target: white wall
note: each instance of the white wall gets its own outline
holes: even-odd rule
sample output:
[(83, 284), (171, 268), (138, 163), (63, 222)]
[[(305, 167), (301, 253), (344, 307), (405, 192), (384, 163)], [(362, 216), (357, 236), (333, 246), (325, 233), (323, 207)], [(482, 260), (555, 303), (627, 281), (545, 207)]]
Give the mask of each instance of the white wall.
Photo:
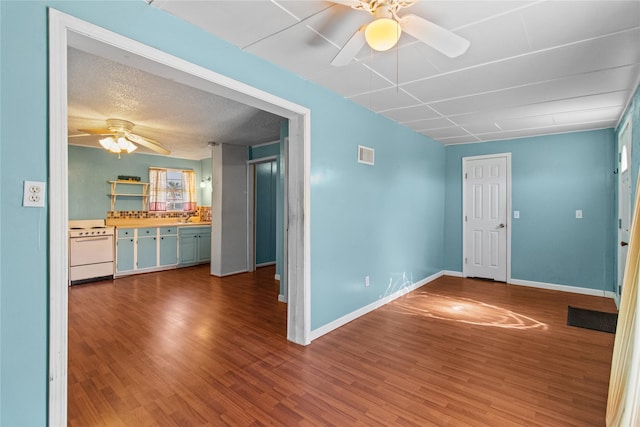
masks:
[(213, 147), (212, 156), (213, 181), (212, 186), (212, 242), (211, 275), (222, 276), (247, 271), (247, 193), (246, 182), (247, 148), (242, 146), (222, 145)]

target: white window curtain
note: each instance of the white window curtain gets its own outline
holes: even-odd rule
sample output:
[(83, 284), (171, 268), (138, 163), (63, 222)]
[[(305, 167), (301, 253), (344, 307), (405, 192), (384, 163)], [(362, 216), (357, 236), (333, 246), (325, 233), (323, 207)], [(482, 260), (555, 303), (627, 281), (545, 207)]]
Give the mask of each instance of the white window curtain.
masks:
[(149, 180), (150, 184), (149, 195), (149, 211), (166, 211), (167, 207), (167, 170), (160, 168), (149, 168)]
[(196, 183), (196, 173), (192, 170), (183, 170), (182, 173), (183, 200), (184, 201), (183, 208), (184, 211), (195, 211), (197, 208)]

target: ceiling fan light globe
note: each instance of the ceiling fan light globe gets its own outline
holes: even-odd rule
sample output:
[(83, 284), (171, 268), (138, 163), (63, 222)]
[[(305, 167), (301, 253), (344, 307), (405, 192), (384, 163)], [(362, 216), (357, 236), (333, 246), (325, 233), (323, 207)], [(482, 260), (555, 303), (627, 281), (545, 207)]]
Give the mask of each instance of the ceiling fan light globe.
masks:
[(128, 144), (126, 148), (127, 153), (131, 153), (137, 149), (137, 146), (136, 146), (132, 143), (130, 141), (126, 141), (128, 142)]
[(109, 151), (115, 154), (117, 154), (121, 152), (122, 151), (121, 149), (115, 141), (114, 142), (109, 148)]
[(117, 138), (117, 144), (121, 150), (123, 150), (127, 149), (127, 148), (130, 143), (127, 139), (122, 136), (121, 136)]
[(109, 150), (112, 144), (115, 142), (113, 138), (111, 137), (105, 137), (107, 138), (100, 139), (99, 142), (102, 147), (107, 150)]
[(376, 51), (386, 51), (393, 47), (398, 41), (402, 33), (402, 29), (397, 21), (389, 18), (378, 18), (368, 25), (365, 30), (365, 38), (369, 46)]

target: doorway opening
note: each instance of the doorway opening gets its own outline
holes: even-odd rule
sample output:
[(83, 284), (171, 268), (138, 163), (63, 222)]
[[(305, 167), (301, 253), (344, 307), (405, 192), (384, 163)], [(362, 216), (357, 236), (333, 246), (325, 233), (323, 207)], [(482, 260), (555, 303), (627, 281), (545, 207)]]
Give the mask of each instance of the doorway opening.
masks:
[(310, 147), (310, 111), (306, 108), (224, 76), (110, 31), (53, 9), (49, 9), (49, 189), (49, 295), (49, 421), (49, 425), (66, 425), (67, 389), (68, 277), (68, 242), (67, 237), (68, 207), (67, 52), (68, 46), (80, 46), (87, 51), (116, 56), (143, 70), (147, 69), (159, 75), (287, 118), (289, 122), (289, 141), (285, 153), (287, 172), (285, 176), (285, 193), (297, 197), (285, 201), (286, 207), (284, 218), (287, 230), (283, 271), (288, 283), (287, 340), (305, 345), (310, 343), (309, 247), (310, 225), (309, 217), (310, 203), (309, 195)]

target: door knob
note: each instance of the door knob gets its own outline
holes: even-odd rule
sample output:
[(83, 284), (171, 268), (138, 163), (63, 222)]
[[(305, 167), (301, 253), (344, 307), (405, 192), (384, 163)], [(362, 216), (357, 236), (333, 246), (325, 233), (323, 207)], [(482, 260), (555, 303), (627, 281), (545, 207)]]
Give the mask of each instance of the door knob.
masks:
[(498, 228), (505, 228), (505, 224), (501, 223), (503, 224), (499, 224)]
[(622, 247), (627, 246), (628, 244), (628, 242), (621, 241), (620, 244)]

